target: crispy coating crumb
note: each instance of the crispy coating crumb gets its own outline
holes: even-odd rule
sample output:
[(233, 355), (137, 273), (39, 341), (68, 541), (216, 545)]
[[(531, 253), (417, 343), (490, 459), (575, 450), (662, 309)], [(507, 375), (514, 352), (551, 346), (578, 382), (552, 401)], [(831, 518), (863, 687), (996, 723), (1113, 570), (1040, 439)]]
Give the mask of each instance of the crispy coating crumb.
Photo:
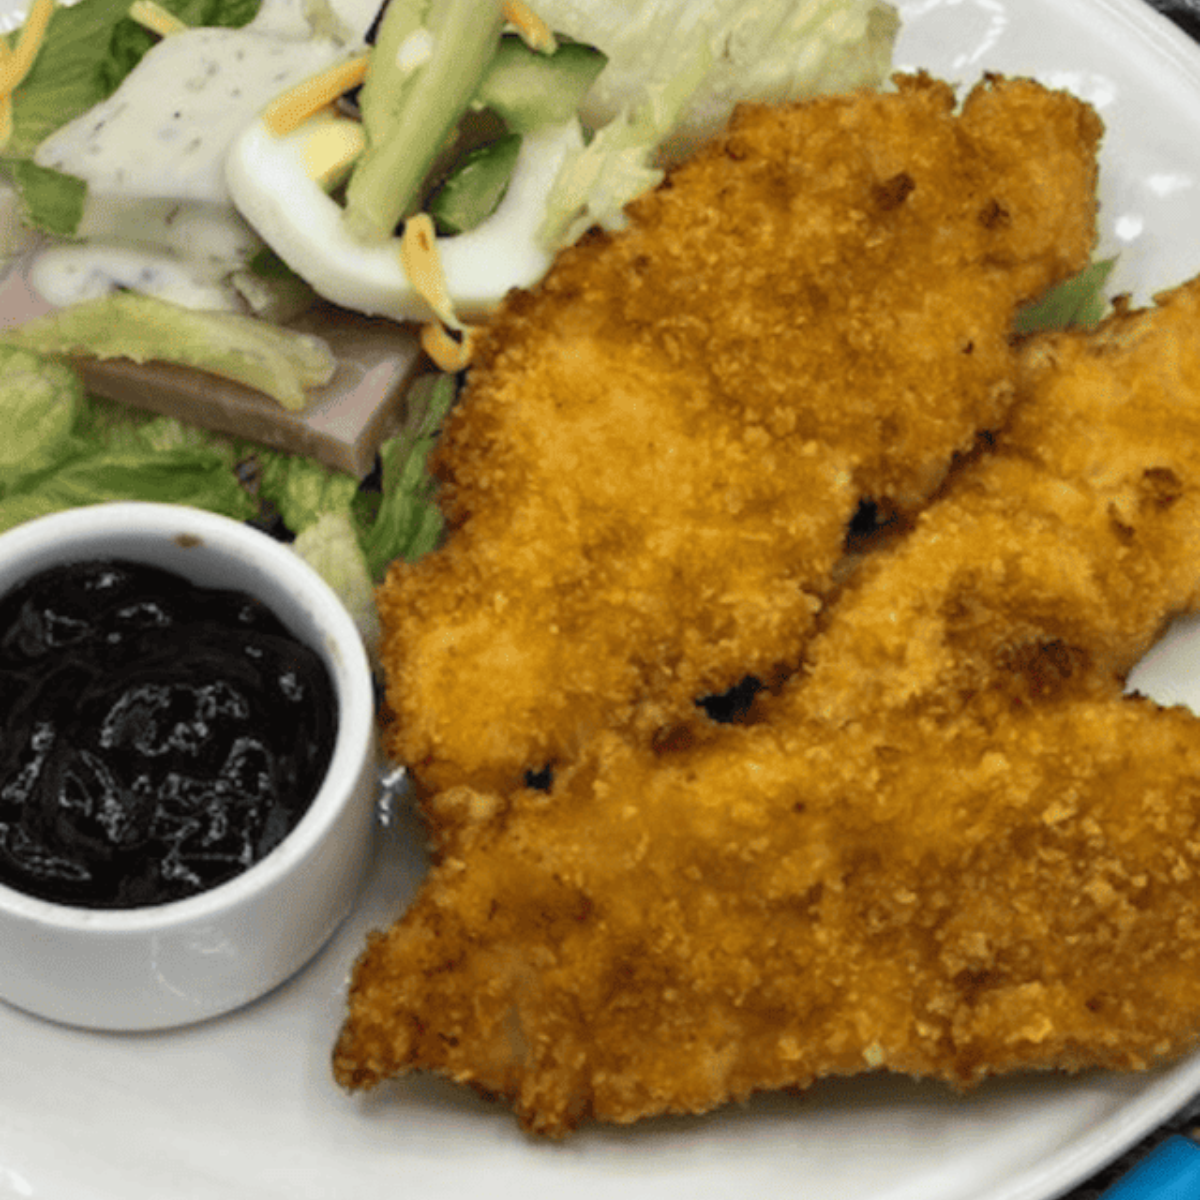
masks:
[(371, 943), (358, 969), (335, 1065), (342, 1083), (358, 1088), (412, 1068), (431, 1069), (510, 1101), (527, 1129), (560, 1136), (587, 1118), (625, 1123), (660, 1112), (698, 1112), (757, 1091), (882, 1068), (969, 1086), (994, 1073), (1030, 1068), (1144, 1068), (1194, 1046), (1200, 1009), (1200, 950), (1195, 913), (1200, 851), (1200, 737), (1194, 717), (1141, 703), (1089, 700), (1026, 709), (993, 726), (966, 713), (951, 720), (918, 719), (837, 730), (806, 722), (723, 731), (713, 741), (666, 758), (604, 734), (548, 803), (524, 793), (505, 822), (474, 832), (459, 854), (441, 862), (407, 918)]
[(939, 486), (954, 455), (1003, 418), (1013, 396), (1016, 362), (1007, 334), (1016, 307), (1085, 264), (1093, 243), (1098, 119), (1081, 101), (1022, 80), (988, 79), (957, 109), (952, 88), (923, 75), (898, 78), (896, 91), (741, 110), (727, 133), (631, 208), (631, 228), (572, 247), (533, 293), (513, 295), (483, 337), (464, 401), (449, 423), (436, 462), (453, 531), (444, 549), (414, 565), (396, 565), (379, 595), (391, 708), (390, 751), (435, 792), (463, 782), (479, 790), (509, 789), (545, 766), (565, 767), (596, 732), (615, 727), (642, 734), (692, 717), (698, 697), (794, 667), (834, 580), (848, 524), (864, 496), (893, 511), (916, 508)]
[(589, 1118), (626, 1123), (657, 1112), (701, 1111), (757, 1091), (882, 1068), (969, 1087), (994, 1074), (1024, 1069), (1147, 1068), (1195, 1048), (1200, 1027), (1200, 717), (1121, 694), (1121, 678), (1169, 613), (1193, 605), (1200, 568), (1200, 280), (1163, 296), (1153, 311), (1119, 314), (1094, 333), (1045, 336), (1026, 346), (1013, 418), (988, 450), (962, 466), (908, 535), (876, 553), (842, 594), (803, 671), (746, 726), (698, 726), (663, 749), (608, 730), (545, 793), (523, 790), (498, 803), (461, 788), (444, 799), (477, 810), (401, 922), (372, 941), (357, 968), (334, 1069), (343, 1085), (360, 1088), (413, 1069), (435, 1070), (508, 1100), (528, 1129), (557, 1137)]
[(1086, 675), (1106, 689), (1124, 678), (1171, 618), (1200, 604), (1200, 391), (1200, 279), (1158, 297), (1155, 309), (1117, 313), (1093, 333), (1068, 332), (1035, 338), (1022, 350), (1018, 402), (985, 453), (962, 468), (941, 500), (922, 511), (911, 536), (891, 553), (870, 557), (841, 595), (830, 627), (814, 640), (806, 669), (804, 704), (827, 720), (858, 719), (866, 709), (898, 708), (933, 694), (954, 705), (1003, 674), (1023, 694), (1038, 696)]

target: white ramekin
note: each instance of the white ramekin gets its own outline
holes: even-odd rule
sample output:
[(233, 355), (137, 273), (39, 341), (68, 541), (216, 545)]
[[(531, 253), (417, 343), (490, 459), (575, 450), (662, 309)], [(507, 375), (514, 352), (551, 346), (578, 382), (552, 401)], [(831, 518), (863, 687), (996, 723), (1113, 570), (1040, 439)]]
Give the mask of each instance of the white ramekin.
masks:
[(54, 1021), (95, 1029), (143, 1030), (184, 1025), (224, 1013), (256, 999), (299, 970), (319, 950), (352, 907), (372, 849), (378, 773), (373, 682), (367, 657), (352, 619), (324, 581), (288, 547), (236, 521), (182, 506), (119, 502), (67, 511), (21, 525), (0, 536), (0, 595), (53, 564), (99, 558), (120, 558), (170, 569), (201, 585), (244, 590), (261, 598), (294, 634), (322, 654), (333, 678), (339, 711), (335, 746), (325, 779), (302, 821), (280, 845), (238, 877), (208, 891), (175, 902), (124, 911), (87, 909), (54, 904), (0, 885), (0, 999)]

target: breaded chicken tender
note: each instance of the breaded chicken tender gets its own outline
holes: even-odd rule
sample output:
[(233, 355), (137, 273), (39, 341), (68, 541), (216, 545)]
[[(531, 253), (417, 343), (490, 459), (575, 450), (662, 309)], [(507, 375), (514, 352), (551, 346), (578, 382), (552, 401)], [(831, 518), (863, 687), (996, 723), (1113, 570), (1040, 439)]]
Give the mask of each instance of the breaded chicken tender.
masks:
[(504, 796), (451, 788), (432, 804), (474, 814), (441, 856), (414, 905), (393, 929), (372, 939), (354, 975), (349, 1016), (334, 1056), (337, 1078), (354, 1088), (414, 1069), (434, 1070), (510, 1101), (528, 1129), (559, 1136), (589, 1117), (624, 1123), (655, 1113), (701, 1111), (757, 1091), (882, 1068), (963, 1086), (1018, 1069), (1146, 1068), (1195, 1048), (1200, 1032), (1200, 717), (1121, 694), (1122, 676), (1171, 613), (1194, 604), (1200, 569), (1200, 282), (1168, 294), (1147, 314), (1118, 314), (1093, 334), (1048, 335), (1025, 347), (1011, 423), (955, 474), (905, 539), (873, 557), (832, 606), (808, 664), (743, 725), (694, 724), (653, 744), (611, 730), (597, 737), (546, 794), (526, 789)]
[(556, 788), (552, 804), (537, 792), (520, 793), (497, 822), (475, 827), (457, 852), (439, 862), (406, 918), (370, 944), (358, 967), (334, 1067), (342, 1084), (361, 1088), (413, 1069), (434, 1070), (509, 1102), (530, 1131), (560, 1136), (587, 1118), (623, 1123), (663, 1112), (699, 1112), (758, 1091), (883, 1068), (967, 1086), (995, 1073), (1027, 1068), (1143, 1068), (1194, 1047), (1200, 1027), (1200, 838), (1200, 722), (1180, 711), (1155, 711), (1148, 703), (1058, 700), (997, 720), (916, 718), (837, 728), (818, 723), (730, 727), (701, 747), (663, 755), (604, 734)]
[(829, 719), (861, 720), (862, 714), (936, 694), (953, 704), (1007, 672), (1047, 689), (1069, 675), (1090, 670), (1104, 688), (1123, 679), (1161, 632), (1167, 620), (1200, 604), (1200, 279), (1159, 296), (1152, 310), (1117, 313), (1094, 332), (1067, 331), (1033, 339), (1022, 352), (1018, 398), (1006, 427), (950, 483), (945, 497), (922, 512), (910, 537), (890, 553), (870, 556), (839, 599), (828, 630), (813, 640), (802, 694), (804, 707)]
[(596, 236), (564, 253), (536, 291), (513, 295), (487, 329), (461, 405), (447, 426), (435, 463), (452, 532), (444, 549), (413, 565), (395, 565), (379, 596), (392, 723), (388, 748), (430, 790), (467, 782), (480, 789), (517, 787), (528, 772), (565, 766), (594, 733), (613, 727), (643, 733), (690, 716), (698, 697), (795, 666), (832, 578), (850, 520), (865, 496), (886, 512), (914, 509), (939, 486), (954, 455), (1002, 420), (1012, 399), (1016, 363), (1007, 335), (1017, 307), (1086, 263), (1094, 238), (1097, 117), (1083, 102), (1025, 80), (988, 79), (958, 107), (950, 86), (922, 76), (898, 78), (896, 91), (741, 110), (728, 132), (632, 207), (627, 231)]

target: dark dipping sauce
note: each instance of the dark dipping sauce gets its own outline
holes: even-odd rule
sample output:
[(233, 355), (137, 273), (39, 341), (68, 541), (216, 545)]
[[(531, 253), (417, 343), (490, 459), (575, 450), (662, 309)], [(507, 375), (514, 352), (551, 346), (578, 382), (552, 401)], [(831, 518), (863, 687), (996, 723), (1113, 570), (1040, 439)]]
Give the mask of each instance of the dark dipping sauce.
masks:
[(298, 823), (320, 788), (333, 750), (337, 719), (333, 682), (320, 656), (295, 638), (263, 603), (244, 593), (201, 588), (174, 573), (125, 561), (88, 561), (57, 567), (24, 582), (0, 600), (0, 881), (33, 897), (79, 907), (132, 909), (177, 900), (226, 882), (263, 857)]

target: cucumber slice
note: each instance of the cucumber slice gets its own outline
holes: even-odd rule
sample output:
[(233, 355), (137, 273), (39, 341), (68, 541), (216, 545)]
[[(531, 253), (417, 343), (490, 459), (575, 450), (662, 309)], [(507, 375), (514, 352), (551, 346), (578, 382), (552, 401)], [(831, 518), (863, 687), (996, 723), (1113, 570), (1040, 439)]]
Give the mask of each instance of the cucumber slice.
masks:
[(545, 125), (560, 124), (576, 114), (585, 94), (607, 62), (606, 56), (593, 46), (561, 39), (555, 52), (549, 55), (532, 50), (515, 34), (504, 34), (473, 99), (473, 106), (490, 108), (500, 116), (511, 131), (519, 133), (529, 132)]
[(471, 230), (491, 216), (503, 198), (517, 161), (522, 141), (521, 135), (513, 133), (471, 150), (430, 199), (427, 208), (441, 235), (457, 235)]
[(390, 239), (400, 218), (409, 215), (432, 163), (465, 112), (497, 48), (503, 23), (501, 0), (392, 0), (383, 18), (360, 100), (368, 147), (355, 166), (346, 191), (345, 221), (355, 237), (366, 243), (382, 244)]

